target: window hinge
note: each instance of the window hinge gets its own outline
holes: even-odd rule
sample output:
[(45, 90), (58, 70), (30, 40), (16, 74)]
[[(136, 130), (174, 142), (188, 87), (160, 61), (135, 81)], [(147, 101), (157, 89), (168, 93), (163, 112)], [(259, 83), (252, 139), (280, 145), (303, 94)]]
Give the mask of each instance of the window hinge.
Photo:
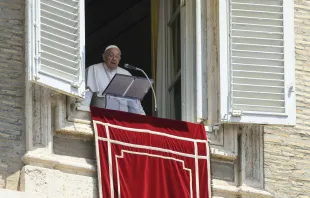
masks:
[(241, 117), (242, 115), (242, 110), (232, 110), (232, 114), (230, 114), (234, 117)]
[(34, 74), (34, 80), (38, 81), (39, 79), (40, 81), (40, 77), (36, 74), (35, 76)]
[(207, 133), (211, 133), (215, 132), (215, 134), (218, 130), (219, 132), (220, 127), (220, 123), (216, 123), (214, 124), (210, 126), (211, 125), (207, 126), (205, 124), (205, 130)]
[(75, 88), (79, 88), (80, 86), (81, 85), (77, 82), (75, 81), (71, 83), (71, 86)]
[(34, 58), (37, 60), (40, 60), (41, 56), (38, 54), (36, 55), (35, 56)]
[(294, 92), (294, 86), (292, 82), (288, 87), (288, 92)]

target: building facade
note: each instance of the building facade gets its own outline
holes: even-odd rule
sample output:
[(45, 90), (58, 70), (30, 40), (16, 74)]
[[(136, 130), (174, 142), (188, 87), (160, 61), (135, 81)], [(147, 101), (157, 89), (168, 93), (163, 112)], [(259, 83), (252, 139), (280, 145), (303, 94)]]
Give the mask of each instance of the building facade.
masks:
[[(33, 32), (29, 33), (30, 26), (35, 23), (29, 15), (31, 6), (36, 1), (28, 0), (1, 0), (0, 5), (0, 68), (1, 72), (0, 91), (0, 197), (98, 197), (97, 187), (96, 166), (92, 129), (89, 112), (78, 110), (78, 104), (75, 98), (63, 93), (29, 81), (29, 73), (33, 54), (31, 50)], [(271, 125), (267, 123), (261, 125), (246, 123), (239, 124), (223, 123), (216, 125), (210, 125), (207, 121), (199, 120), (199, 116), (191, 116), (199, 111), (197, 99), (186, 96), (189, 103), (182, 110), (183, 119), (190, 121), (200, 121), (205, 123), (211, 143), (211, 158), (212, 192), (213, 197), (243, 198), (254, 197), (310, 197), (310, 135), (308, 123), (310, 117), (308, 105), (310, 89), (307, 87), (310, 63), (310, 34), (307, 26), (310, 22), (310, 0), (294, 0), (294, 10), (295, 54), (291, 54), (295, 62), (295, 86), (293, 90), (296, 96), (296, 126)], [(201, 16), (202, 38), (200, 48), (195, 45), (194, 34), (187, 22), (184, 31), (193, 36), (187, 39), (188, 47), (197, 53), (197, 49), (204, 54), (201, 62), (202, 70), (208, 72), (206, 80), (212, 79), (211, 74), (219, 69), (221, 62), (221, 54), (220, 50), (223, 14), (221, 10), (223, 3), (231, 2), (255, 4), (260, 1), (249, 0), (229, 1), (221, 1), (205, 0), (198, 5), (191, 1), (184, 1), (180, 7), (180, 15), (187, 13), (187, 20), (195, 19), (196, 8), (200, 8)], [(212, 100), (210, 95), (207, 102), (206, 97), (202, 97), (200, 108), (207, 108), (211, 112), (212, 106), (216, 106), (217, 97)], [(191, 85), (196, 84), (195, 79), (184, 74), (194, 74), (193, 69), (187, 67), (180, 77), (191, 82), (186, 89), (191, 90)], [(212, 82), (202, 82), (203, 87), (211, 93)], [(208, 121), (213, 117), (208, 113)], [(277, 9), (272, 3), (269, 7)], [(187, 57), (193, 56), (185, 51)], [(161, 111), (166, 108), (162, 103)], [(275, 4), (281, 0), (272, 0)], [(262, 5), (268, 1), (261, 0)], [(190, 63), (190, 58), (184, 62)], [(213, 93), (218, 96), (218, 91)], [(165, 98), (163, 93), (160, 98)]]

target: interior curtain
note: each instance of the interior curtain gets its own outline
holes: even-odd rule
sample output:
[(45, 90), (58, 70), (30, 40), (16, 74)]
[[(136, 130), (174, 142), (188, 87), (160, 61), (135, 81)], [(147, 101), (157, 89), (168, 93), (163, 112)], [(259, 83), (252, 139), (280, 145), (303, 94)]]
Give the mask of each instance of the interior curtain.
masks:
[(159, 24), (159, 17), (160, 1), (158, 0), (151, 0), (151, 27), (152, 53), (152, 77), (156, 82), (156, 75), (157, 57), (158, 36)]
[[(158, 57), (157, 56), (158, 44), (158, 40), (159, 22), (159, 18), (160, 4), (160, 0), (151, 0), (151, 42), (152, 50), (151, 48), (152, 58), (152, 78), (154, 79), (155, 83), (154, 82), (155, 90), (158, 80), (156, 75), (157, 73), (157, 61)], [(151, 106), (153, 107), (152, 111), (153, 110), (152, 112), (154, 112), (154, 105)], [(153, 104), (154, 104), (154, 97), (152, 100)]]
[(167, 45), (167, 31), (165, 3), (166, 0), (157, 0), (159, 3), (158, 14), (158, 26), (156, 48), (154, 48), (157, 55), (153, 58), (157, 61), (154, 62), (155, 65), (154, 68), (156, 71), (156, 91), (158, 107), (158, 116), (164, 118), (168, 117), (167, 116), (167, 111), (168, 113), (167, 106), (168, 102), (167, 91), (168, 87), (167, 82), (167, 50), (168, 52)]

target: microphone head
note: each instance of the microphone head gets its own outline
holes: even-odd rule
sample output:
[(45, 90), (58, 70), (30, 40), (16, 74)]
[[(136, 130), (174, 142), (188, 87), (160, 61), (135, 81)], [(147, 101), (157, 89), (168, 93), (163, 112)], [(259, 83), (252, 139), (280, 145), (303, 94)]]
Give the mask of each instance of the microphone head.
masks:
[(137, 70), (137, 68), (128, 64), (124, 64), (124, 67), (128, 69)]

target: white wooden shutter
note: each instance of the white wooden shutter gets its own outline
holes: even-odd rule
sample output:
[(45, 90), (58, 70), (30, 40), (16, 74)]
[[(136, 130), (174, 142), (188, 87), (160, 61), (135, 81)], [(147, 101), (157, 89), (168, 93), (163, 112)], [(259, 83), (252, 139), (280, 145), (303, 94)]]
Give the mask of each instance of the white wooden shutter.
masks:
[(249, 123), (270, 124), (281, 124), (294, 125), (296, 118), (295, 91), (294, 82), (295, 75), (294, 68), (295, 60), (294, 51), (294, 0), (220, 0), (219, 10), (220, 52), (220, 122), (227, 122)]
[(32, 35), (28, 36), (28, 49), (31, 56), (32, 60), (28, 61), (29, 75), (29, 79), (34, 82), (51, 88), (69, 95), (78, 97), (81, 96), (85, 88), (85, 68), (84, 64), (85, 56), (84, 15), (84, 0), (33, 0), (33, 4), (29, 5), (30, 10), (27, 17), (32, 19), (32, 24), (27, 26)]

